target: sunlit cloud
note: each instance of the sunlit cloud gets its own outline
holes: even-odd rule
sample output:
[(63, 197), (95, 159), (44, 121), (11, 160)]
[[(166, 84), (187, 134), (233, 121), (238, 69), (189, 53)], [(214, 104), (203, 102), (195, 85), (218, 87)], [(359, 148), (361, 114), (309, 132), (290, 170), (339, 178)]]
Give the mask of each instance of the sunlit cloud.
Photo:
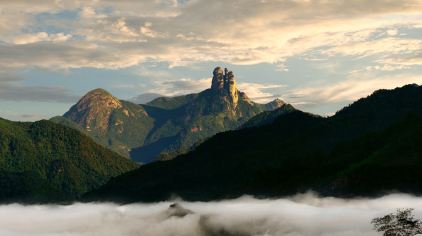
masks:
[(69, 40), (72, 36), (67, 34), (61, 33), (53, 34), (49, 34), (45, 32), (37, 32), (39, 33), (31, 34), (26, 34), (20, 35), (14, 39), (14, 44), (26, 44), (40, 42), (61, 42)]
[(239, 83), (238, 86), (239, 90), (246, 93), (248, 97), (252, 99), (255, 102), (261, 103), (265, 103), (270, 102), (270, 101), (280, 97), (281, 90), (286, 86), (279, 84), (270, 84), (254, 83), (250, 83), (242, 82), (244, 83)]
[[(177, 1), (153, 1), (149, 2), (131, 1), (87, 1), (72, 3), (60, 1), (50, 5), (48, 1), (41, 1), (39, 6), (33, 9), (23, 1), (4, 3), (4, 14), (11, 17), (22, 8), (28, 9), (18, 13), (23, 16), (23, 21), (12, 22), (14, 30), (10, 31), (6, 23), (0, 24), (1, 40), (10, 43), (2, 46), (11, 51), (16, 50), (16, 43), (51, 41), (51, 47), (64, 53), (40, 57), (38, 52), (45, 49), (45, 45), (34, 46), (26, 56), (31, 59), (23, 63), (17, 63), (21, 58), (8, 53), (12, 65), (24, 67), (31, 66), (56, 67), (55, 60), (65, 62), (67, 57), (66, 51), (70, 46), (73, 52), (72, 63), (62, 63), (62, 67), (124, 68), (150, 60), (166, 61), (174, 65), (183, 65), (200, 61), (223, 61), (235, 64), (279, 63), (290, 57), (324, 46), (330, 47), (325, 53), (332, 54), (337, 53), (360, 56), (370, 54), (420, 50), (420, 40), (391, 38), (398, 34), (398, 24), (413, 27), (422, 19), (418, 13), (422, 8), (421, 2), (416, 0), (398, 1), (382, 0), (370, 1), (290, 1), (210, 1), (198, 0), (181, 3)], [(36, 26), (32, 20), (37, 14), (54, 12), (59, 13), (65, 10), (77, 12), (79, 16), (62, 25), (62, 32), (51, 35), (45, 32), (20, 33), (26, 28)], [(386, 29), (383, 37), (369, 40), (372, 34), (381, 29)], [(71, 38), (71, 42), (61, 45), (53, 44), (58, 40), (67, 40)], [(0, 61), (1, 66), (6, 67), (8, 63)], [(119, 52), (119, 56), (111, 57), (115, 52)], [(96, 62), (87, 64), (88, 59)]]
[(211, 87), (211, 78), (198, 79), (184, 78), (179, 79), (167, 80), (157, 82), (152, 85), (150, 89), (145, 92), (160, 94), (166, 96), (175, 96), (188, 94), (200, 92)]
[(349, 103), (358, 99), (369, 95), (377, 89), (392, 89), (403, 86), (407, 84), (422, 84), (422, 76), (416, 76), (407, 74), (403, 74), (398, 76), (391, 76), (371, 78), (370, 77), (364, 78), (354, 78), (351, 76), (350, 78), (340, 82), (332, 84), (316, 84), (312, 86), (296, 89), (288, 92), (284, 95), (294, 103), (295, 101), (300, 100), (297, 104), (300, 107), (314, 106), (320, 104), (329, 103), (344, 102)]
[[(214, 0), (165, 0), (143, 1), (126, 0), (118, 1), (107, 0), (67, 1), (39, 0), (36, 4), (23, 0), (9, 1), (0, 1), (0, 72), (12, 74), (18, 71), (36, 70), (49, 71), (71, 71), (85, 69), (127, 71), (134, 69), (144, 84), (119, 84), (120, 88), (142, 88), (124, 98), (130, 98), (142, 93), (165, 94), (171, 96), (200, 91), (210, 86), (203, 80), (207, 73), (195, 74), (194, 69), (198, 64), (215, 63), (242, 66), (257, 67), (270, 64), (273, 71), (280, 74), (277, 82), (274, 76), (270, 80), (264, 76), (243, 78), (251, 85), (242, 87), (242, 81), (238, 81), (240, 88), (256, 101), (264, 102), (276, 97), (281, 97), (287, 102), (299, 104), (313, 104), (320, 100), (344, 104), (356, 98), (355, 94), (365, 94), (369, 91), (332, 93), (321, 91), (323, 99), (289, 100), (289, 92), (293, 90), (307, 90), (312, 86), (322, 90), (337, 86), (342, 87), (359, 77), (379, 81), (373, 89), (391, 87), (390, 81), (381, 79), (387, 77), (410, 76), (403, 81), (409, 82), (421, 75), (422, 27), (422, 2), (418, 0), (374, 0), (370, 1), (326, 0)], [(154, 74), (143, 68), (148, 62), (167, 65)], [(299, 59), (311, 66), (307, 70), (288, 63), (293, 60)], [(187, 73), (172, 74), (173, 68), (184, 68)], [(358, 70), (360, 76), (352, 78), (348, 76)], [(98, 83), (94, 87), (102, 87), (101, 78), (96, 78)], [(268, 88), (264, 86), (280, 85), (284, 88)], [(297, 76), (301, 84), (295, 82)]]

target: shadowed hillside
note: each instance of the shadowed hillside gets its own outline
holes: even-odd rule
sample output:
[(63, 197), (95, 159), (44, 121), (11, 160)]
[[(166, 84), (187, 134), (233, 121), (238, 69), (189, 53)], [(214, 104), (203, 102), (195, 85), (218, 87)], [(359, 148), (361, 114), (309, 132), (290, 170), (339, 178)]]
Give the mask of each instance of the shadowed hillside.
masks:
[(115, 200), (124, 202), (141, 201), (157, 201), (166, 199), (172, 196), (179, 196), (188, 200), (210, 200), (235, 197), (245, 194), (268, 197), (287, 195), (310, 190), (315, 190), (326, 195), (354, 196), (359, 195), (376, 195), (391, 191), (401, 191), (415, 193), (422, 193), (422, 185), (416, 180), (422, 177), (422, 148), (421, 130), (422, 120), (422, 87), (415, 85), (409, 85), (395, 90), (380, 90), (368, 97), (360, 100), (345, 108), (332, 117), (324, 118), (298, 111), (294, 111), (283, 115), (271, 122), (255, 128), (249, 128), (218, 134), (202, 144), (193, 151), (172, 161), (151, 164), (113, 179), (106, 185), (88, 195), (87, 199)]
[(77, 199), (82, 194), (98, 187), (108, 181), (110, 177), (124, 173), (137, 167), (133, 162), (99, 145), (86, 136), (75, 130), (47, 121), (42, 121), (31, 123), (19, 123), (0, 119), (0, 202), (34, 202), (65, 201)]

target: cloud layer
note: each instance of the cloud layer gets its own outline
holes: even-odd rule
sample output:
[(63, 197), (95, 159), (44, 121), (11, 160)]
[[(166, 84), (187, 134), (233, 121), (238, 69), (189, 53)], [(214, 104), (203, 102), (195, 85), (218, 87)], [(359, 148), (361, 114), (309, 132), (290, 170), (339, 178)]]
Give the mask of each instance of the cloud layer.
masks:
[(171, 202), (165, 202), (154, 204), (137, 204), (120, 206), (112, 204), (77, 204), (66, 206), (36, 206), (8, 205), (0, 206), (0, 235), (23, 236), (60, 235), (85, 236), (112, 236), (116, 235), (129, 236), (141, 235), (146, 236), (202, 236), (227, 235), (250, 236), (266, 235), (271, 236), (373, 236), (380, 235), (373, 231), (370, 222), (372, 218), (381, 216), (393, 212), (398, 208), (415, 208), (417, 217), (422, 217), (422, 199), (406, 195), (391, 195), (376, 199), (354, 199), (348, 200), (333, 198), (319, 198), (311, 194), (303, 194), (291, 198), (268, 200), (258, 200), (246, 197), (235, 200), (216, 202), (201, 203), (179, 202), (183, 207), (191, 210), (194, 214), (189, 214), (183, 217), (176, 217), (174, 213), (167, 210)]
[(2, 18), (0, 22), (0, 51), (1, 55), (0, 66), (7, 67), (22, 67), (33, 66), (47, 68), (55, 67), (72, 68), (88, 67), (103, 68), (124, 68), (152, 60), (169, 62), (173, 65), (180, 65), (203, 61), (223, 61), (234, 64), (281, 63), (287, 58), (324, 47), (323, 54), (369, 55), (379, 53), (391, 53), (395, 55), (412, 56), (414, 52), (422, 49), (421, 40), (403, 40), (398, 37), (397, 27), (420, 28), (422, 4), (419, 0), (396, 1), (392, 0), (355, 1), (339, 0), (335, 1), (313, 0), (243, 0), (224, 0), (208, 1), (204, 0), (168, 1), (161, 0), (153, 1), (41, 1), (37, 7), (26, 1), (2, 1)]

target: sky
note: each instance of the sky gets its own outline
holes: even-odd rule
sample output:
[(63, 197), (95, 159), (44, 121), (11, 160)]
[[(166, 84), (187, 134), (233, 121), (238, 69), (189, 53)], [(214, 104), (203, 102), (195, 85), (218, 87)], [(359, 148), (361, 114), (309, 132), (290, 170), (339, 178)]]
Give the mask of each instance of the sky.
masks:
[(87, 92), (96, 88), (104, 88), (120, 99), (131, 100), (141, 95), (137, 101), (142, 102), (153, 94), (172, 96), (199, 92), (210, 87), (212, 72), (216, 66), (226, 67), (234, 72), (239, 89), (243, 91), (256, 102), (264, 103), (279, 98), (302, 110), (322, 115), (331, 115), (344, 106), (381, 88), (389, 89), (412, 83), (422, 84), (422, 0), (182, 0), (85, 0), (81, 1), (51, 0), (26, 1), (22, 0), (0, 0), (0, 117), (13, 120), (30, 121), (44, 119), (63, 114)]

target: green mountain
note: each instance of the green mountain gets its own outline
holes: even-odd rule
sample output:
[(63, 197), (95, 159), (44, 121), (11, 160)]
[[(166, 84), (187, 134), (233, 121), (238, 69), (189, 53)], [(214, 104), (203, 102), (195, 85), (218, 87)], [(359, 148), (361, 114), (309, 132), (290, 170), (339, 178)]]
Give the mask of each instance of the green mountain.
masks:
[(82, 97), (78, 103), (71, 107), (69, 111), (65, 113), (63, 117), (54, 117), (51, 121), (74, 128), (81, 130), (99, 143), (117, 152), (122, 155), (127, 156), (133, 147), (141, 146), (144, 142), (148, 133), (152, 128), (154, 124), (154, 120), (148, 115), (143, 107), (129, 102), (119, 100), (103, 89), (95, 89)]
[(137, 165), (123, 157), (97, 144), (88, 137), (73, 129), (58, 125), (49, 121), (40, 121), (32, 123), (21, 123), (0, 119), (0, 202), (35, 202), (66, 201), (76, 199), (83, 194), (105, 183), (112, 177), (134, 169)]
[(114, 150), (123, 155), (129, 156), (137, 162), (148, 163), (161, 159), (168, 160), (179, 154), (187, 152), (193, 147), (210, 137), (220, 132), (235, 129), (252, 117), (264, 111), (276, 109), (288, 105), (280, 100), (276, 100), (268, 104), (257, 104), (250, 100), (244, 92), (238, 91), (233, 73), (218, 67), (214, 70), (211, 88), (196, 94), (174, 97), (161, 97), (143, 105), (138, 105), (125, 101), (121, 101), (102, 89), (97, 89), (88, 93), (62, 117), (53, 118), (52, 121), (72, 127), (77, 126), (99, 143)]
[(85, 199), (113, 200), (123, 202), (164, 200), (178, 195), (187, 200), (211, 200), (236, 197), (247, 194), (263, 197), (283, 196), (313, 190), (325, 195), (336, 196), (364, 196), (381, 194), (394, 191), (422, 194), (422, 184), (418, 180), (422, 175), (422, 86), (410, 85), (398, 89), (377, 91), (367, 98), (361, 99), (328, 118), (321, 117), (295, 110), (282, 115), (270, 122), (261, 126), (220, 133), (201, 144), (193, 151), (167, 162), (159, 162), (146, 165), (111, 180), (104, 186), (88, 194)]

